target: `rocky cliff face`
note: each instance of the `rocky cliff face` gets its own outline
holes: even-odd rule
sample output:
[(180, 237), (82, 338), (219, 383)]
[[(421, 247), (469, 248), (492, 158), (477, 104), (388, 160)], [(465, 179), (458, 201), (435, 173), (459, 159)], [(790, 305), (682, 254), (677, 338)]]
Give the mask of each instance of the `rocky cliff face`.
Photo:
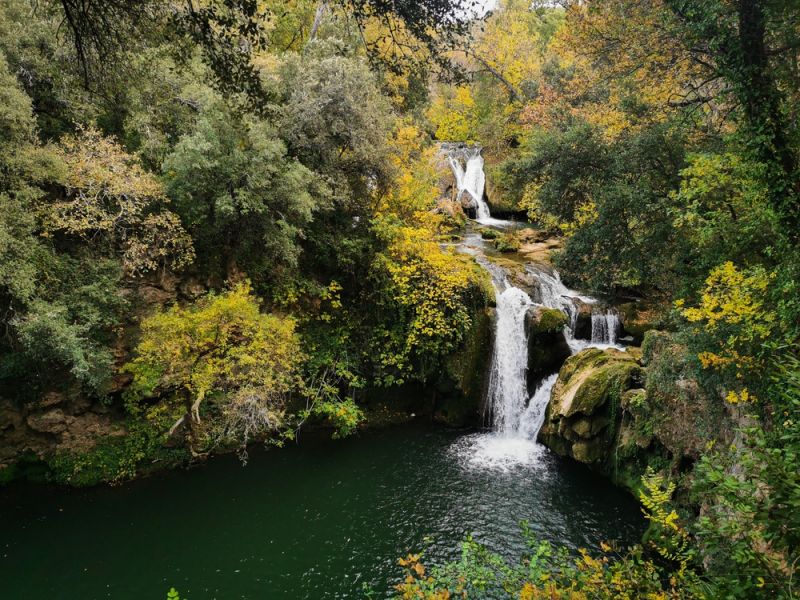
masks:
[(45, 393), (38, 401), (24, 404), (19, 404), (8, 399), (0, 399), (0, 475), (22, 457), (31, 460), (44, 460), (60, 452), (79, 453), (86, 452), (95, 446), (98, 440), (110, 436), (123, 436), (126, 432), (120, 421), (108, 407), (100, 403), (92, 403), (79, 394), (72, 395), (56, 392)]

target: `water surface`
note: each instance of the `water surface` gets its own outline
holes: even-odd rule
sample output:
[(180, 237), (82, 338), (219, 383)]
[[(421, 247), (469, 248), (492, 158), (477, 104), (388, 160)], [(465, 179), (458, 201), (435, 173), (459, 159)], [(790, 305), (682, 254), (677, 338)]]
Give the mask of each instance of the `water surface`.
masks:
[(170, 585), (190, 599), (362, 598), (365, 584), (385, 596), (398, 578), (397, 557), (426, 548), (426, 563), (456, 558), (463, 535), (470, 533), (504, 555), (516, 555), (525, 548), (517, 523), (525, 518), (540, 537), (572, 547), (596, 547), (601, 540), (637, 541), (643, 526), (634, 499), (579, 466), (556, 458), (539, 446), (533, 459), (503, 468), (488, 468), (479, 461), (469, 460), (471, 451), (487, 438), (418, 424), (368, 433), (340, 442), (305, 439), (296, 447), (252, 453), (244, 469), (233, 456), (215, 458), (201, 468), (171, 472), (115, 488), (66, 490), (20, 485), (0, 491), (0, 575), (3, 599), (163, 599)]

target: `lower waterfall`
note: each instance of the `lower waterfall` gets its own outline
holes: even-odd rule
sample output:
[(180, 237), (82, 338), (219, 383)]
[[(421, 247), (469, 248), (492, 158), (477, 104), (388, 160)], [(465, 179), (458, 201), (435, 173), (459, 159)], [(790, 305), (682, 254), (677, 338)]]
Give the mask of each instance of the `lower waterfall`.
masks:
[(527, 381), (528, 359), (528, 338), (525, 320), (529, 310), (537, 306), (561, 310), (570, 318), (563, 332), (572, 354), (589, 347), (615, 347), (621, 326), (617, 311), (593, 306), (591, 315), (592, 331), (591, 339), (576, 339), (575, 334), (579, 313), (579, 303), (595, 306), (598, 302), (595, 298), (581, 295), (565, 286), (557, 273), (529, 267), (528, 272), (535, 276), (538, 286), (534, 291), (535, 301), (524, 291), (510, 284), (504, 269), (479, 254), (475, 254), (477, 261), (491, 274), (496, 292), (496, 317), (493, 355), (486, 400), (487, 421), (491, 424), (491, 432), (468, 437), (454, 449), (466, 464), (475, 467), (507, 470), (520, 466), (541, 466), (545, 448), (535, 440), (542, 426), (552, 390), (558, 378), (558, 373), (550, 374), (541, 381), (532, 394), (528, 393)]
[(497, 296), (497, 316), (493, 362), (490, 376), (487, 403), (491, 410), (494, 429), (503, 436), (510, 437), (519, 435), (521, 417), (528, 401), (526, 378), (528, 356), (527, 337), (525, 333), (525, 317), (528, 310), (533, 304), (529, 296), (523, 291), (515, 287), (509, 287)]

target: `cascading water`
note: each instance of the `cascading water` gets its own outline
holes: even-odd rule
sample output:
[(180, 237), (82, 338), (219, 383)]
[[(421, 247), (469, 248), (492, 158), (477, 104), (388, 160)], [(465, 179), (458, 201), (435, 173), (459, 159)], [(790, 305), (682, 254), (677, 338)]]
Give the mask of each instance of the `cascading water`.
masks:
[(602, 312), (598, 311), (593, 311), (591, 318), (591, 341), (592, 345), (604, 345), (615, 346), (617, 341), (618, 333), (621, 328), (620, 318), (615, 310), (607, 310)]
[(457, 194), (457, 200), (461, 199), (464, 193), (469, 194), (476, 209), (476, 220), (482, 224), (502, 226), (507, 226), (508, 222), (492, 218), (489, 207), (484, 198), (485, 183), (484, 160), (481, 153), (482, 148), (478, 146), (449, 145), (444, 147), (456, 182)]
[[(592, 340), (576, 340), (575, 333), (580, 313), (579, 304), (597, 304), (597, 299), (581, 295), (565, 286), (556, 271), (552, 273), (529, 266), (527, 270), (537, 278), (538, 287), (534, 300), (524, 291), (510, 284), (504, 269), (486, 258), (479, 246), (463, 244), (461, 250), (470, 254), (490, 273), (496, 292), (496, 322), (494, 349), (486, 404), (493, 432), (464, 439), (455, 450), (469, 463), (476, 466), (507, 469), (512, 466), (537, 464), (544, 448), (536, 442), (558, 373), (554, 373), (543, 379), (533, 394), (529, 395), (527, 385), (528, 355), (528, 341), (525, 323), (527, 312), (535, 306), (561, 310), (569, 317), (569, 325), (563, 333), (573, 355), (588, 346), (606, 347), (615, 344), (620, 325), (615, 311), (592, 314)], [(445, 150), (455, 178), (459, 199), (466, 191), (475, 202), (478, 223), (507, 227), (511, 222), (492, 219), (484, 199), (485, 178), (480, 147), (466, 147), (462, 145), (446, 145)]]
[(515, 287), (509, 287), (497, 296), (497, 315), (495, 344), (493, 362), (489, 385), (488, 403), (492, 413), (494, 429), (501, 435), (507, 437), (514, 437), (519, 435), (521, 416), (526, 407), (528, 399), (526, 380), (528, 356), (527, 337), (525, 333), (525, 317), (528, 310), (533, 304), (529, 296), (523, 291)]
[(592, 297), (583, 295), (566, 287), (561, 280), (557, 272), (550, 273), (529, 266), (529, 272), (536, 276), (539, 286), (540, 304), (548, 308), (555, 308), (565, 313), (569, 319), (569, 325), (563, 332), (572, 353), (574, 354), (588, 347), (610, 347), (623, 348), (617, 345), (618, 335), (622, 328), (618, 313), (612, 309), (592, 308), (591, 319), (591, 340), (582, 340), (575, 337), (579, 312), (578, 303), (590, 305), (596, 305), (599, 301)]
[(554, 373), (543, 379), (531, 397), (527, 407), (522, 414), (519, 422), (518, 431), (523, 438), (535, 440), (544, 422), (546, 410), (548, 404), (550, 400), (551, 393), (558, 377), (558, 373)]
[(533, 299), (521, 289), (511, 286), (503, 269), (478, 254), (475, 259), (491, 274), (496, 292), (496, 325), (492, 367), (487, 398), (487, 409), (491, 417), (492, 433), (475, 436), (468, 446), (461, 446), (458, 452), (465, 457), (467, 463), (480, 468), (499, 468), (505, 470), (518, 466), (538, 466), (544, 449), (536, 442), (558, 374), (554, 373), (543, 379), (532, 395), (528, 395), (526, 377), (528, 365), (528, 342), (525, 323), (527, 311), (536, 306), (561, 310), (569, 317), (569, 326), (564, 329), (564, 336), (573, 354), (588, 347), (603, 347), (614, 346), (621, 326), (616, 311), (595, 309), (592, 313), (592, 341), (576, 339), (574, 334), (579, 314), (578, 303), (597, 304), (597, 299), (580, 294), (566, 287), (557, 273), (529, 267), (529, 272), (536, 276), (538, 287)]

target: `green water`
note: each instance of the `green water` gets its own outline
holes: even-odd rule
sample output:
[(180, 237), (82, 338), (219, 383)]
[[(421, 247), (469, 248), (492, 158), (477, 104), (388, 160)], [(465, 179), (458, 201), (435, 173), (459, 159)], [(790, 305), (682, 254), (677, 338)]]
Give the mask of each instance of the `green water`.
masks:
[(544, 454), (533, 463), (506, 470), (487, 470), (464, 463), (464, 451), (476, 437), (419, 425), (368, 433), (340, 442), (303, 439), (300, 446), (254, 453), (244, 469), (234, 457), (221, 457), (190, 471), (175, 471), (116, 488), (65, 490), (20, 485), (0, 492), (0, 597), (7, 599), (96, 599), (163, 600), (170, 585), (190, 599), (361, 598), (365, 583), (386, 596), (398, 576), (397, 557), (427, 546), (427, 563), (456, 557), (459, 542), (467, 532), (505, 554), (514, 555), (523, 548), (517, 522), (526, 518), (540, 537), (572, 546), (596, 547), (599, 540), (635, 541), (643, 530), (639, 511), (633, 499), (579, 467)]

